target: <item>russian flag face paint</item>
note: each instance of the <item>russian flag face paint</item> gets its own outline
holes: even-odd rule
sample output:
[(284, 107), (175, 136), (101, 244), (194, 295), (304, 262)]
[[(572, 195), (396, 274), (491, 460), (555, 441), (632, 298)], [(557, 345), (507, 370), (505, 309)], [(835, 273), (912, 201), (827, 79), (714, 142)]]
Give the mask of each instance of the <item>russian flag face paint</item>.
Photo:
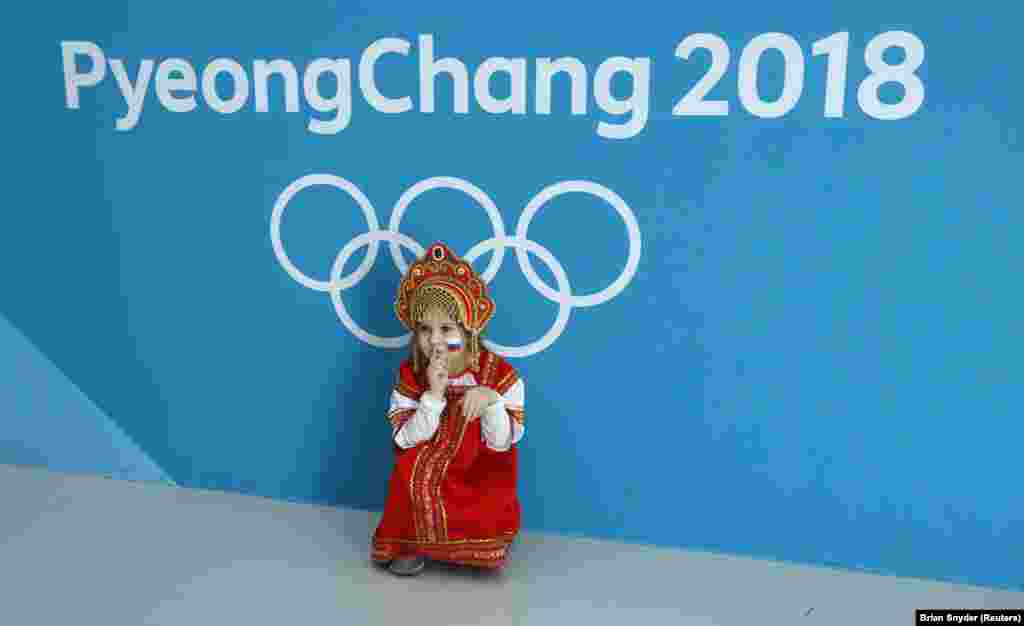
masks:
[(461, 351), (463, 347), (463, 343), (461, 339), (448, 339), (446, 343), (449, 352), (457, 352)]

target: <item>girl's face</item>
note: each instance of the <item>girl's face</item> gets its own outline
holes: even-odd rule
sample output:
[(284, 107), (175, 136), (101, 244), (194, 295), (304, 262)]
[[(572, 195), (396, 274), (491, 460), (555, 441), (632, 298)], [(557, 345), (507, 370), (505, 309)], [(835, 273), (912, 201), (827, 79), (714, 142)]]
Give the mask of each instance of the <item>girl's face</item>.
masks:
[[(416, 339), (419, 349), (428, 361), (437, 346), (448, 354), (450, 363), (458, 364), (465, 355), (467, 338), (460, 325), (445, 312), (439, 309), (431, 309), (425, 312), (417, 327)], [(461, 346), (455, 351), (450, 351), (448, 345), (450, 341), (455, 342), (461, 342)]]

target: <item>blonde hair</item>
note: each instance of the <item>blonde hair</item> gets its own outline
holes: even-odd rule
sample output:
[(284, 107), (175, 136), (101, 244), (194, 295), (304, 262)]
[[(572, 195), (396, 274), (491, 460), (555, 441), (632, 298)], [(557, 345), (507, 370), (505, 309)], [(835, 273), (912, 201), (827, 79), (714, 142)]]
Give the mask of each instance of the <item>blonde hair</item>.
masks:
[(423, 371), (428, 361), (427, 355), (423, 354), (419, 347), (419, 322), (432, 312), (436, 312), (449, 316), (458, 326), (463, 335), (467, 338), (466, 349), (469, 355), (469, 366), (474, 367), (479, 365), (480, 345), (480, 334), (469, 331), (458, 313), (458, 308), (451, 294), (444, 290), (424, 287), (419, 292), (412, 306), (412, 313), (411, 317), (414, 323), (412, 338), (410, 345), (413, 370), (417, 375)]

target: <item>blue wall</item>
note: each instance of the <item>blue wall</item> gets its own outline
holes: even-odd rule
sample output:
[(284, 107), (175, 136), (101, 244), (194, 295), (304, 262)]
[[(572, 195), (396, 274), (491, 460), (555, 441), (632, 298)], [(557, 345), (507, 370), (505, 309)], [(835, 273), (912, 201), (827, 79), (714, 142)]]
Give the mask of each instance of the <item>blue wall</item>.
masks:
[(100, 474), (113, 478), (143, 481), (175, 482), (133, 442), (115, 422), (105, 415), (50, 361), (4, 319), (0, 318), (0, 410), (3, 416), (3, 426), (0, 430), (0, 461), (6, 464), (44, 467), (59, 472)]
[[(573, 309), (565, 330), (547, 350), (512, 361), (527, 380), (527, 434), (522, 446), (524, 524), (530, 528), (1020, 589), (1024, 548), (1024, 504), (1019, 487), (1021, 308), (1017, 287), (1024, 233), (1018, 177), (1023, 170), (1016, 13), (941, 13), (925, 2), (752, 5), (741, 10), (653, 3), (626, 14), (594, 6), (519, 3), (514, 11), (465, 6), (366, 8), (326, 0), (295, 6), (185, 1), (161, 9), (67, 3), (27, 8), (7, 59), (16, 96), (5, 103), (8, 186), (0, 311), (50, 374), (25, 379), (0, 424), (0, 462), (34, 461), (50, 467), (124, 475), (293, 500), (381, 508), (392, 454), (384, 414), (395, 370), (407, 351), (371, 347), (344, 328), (328, 296), (293, 281), (276, 258), (269, 233), (274, 203), (290, 183), (312, 172), (343, 176), (364, 191), (385, 227), (402, 192), (429, 176), (463, 177), (492, 197), (510, 235), (530, 199), (550, 184), (578, 178), (606, 185), (630, 205), (643, 240), (638, 271), (619, 296), (597, 306)], [(252, 76), (252, 59), (290, 59), (300, 71), (317, 57), (352, 58), (383, 36), (410, 41), (410, 56), (382, 59), (377, 84), (387, 95), (412, 95), (415, 110), (391, 116), (371, 109), (355, 87), (351, 125), (332, 136), (309, 132), (309, 105), (286, 113), (280, 84), (272, 83), (270, 112), (215, 113), (203, 102), (190, 114), (165, 111), (151, 84), (136, 128), (119, 132), (114, 123), (127, 109), (111, 69), (98, 87), (81, 89), (80, 109), (66, 108), (60, 41), (92, 41), (136, 77), (141, 59), (185, 58), (199, 70), (216, 57), (234, 57)], [(651, 57), (651, 110), (644, 130), (627, 140), (600, 137), (595, 124), (617, 120), (589, 101), (586, 115), (570, 116), (565, 83), (556, 83), (552, 115), (535, 114), (531, 67), (527, 114), (498, 116), (481, 111), (471, 96), (469, 115), (453, 115), (451, 82), (438, 80), (436, 113), (418, 111), (417, 36), (433, 33), (436, 57), (457, 56), (473, 71), (486, 57), (578, 57), (591, 76), (608, 56)], [(542, 208), (530, 225), (530, 238), (546, 247), (565, 269), (575, 295), (599, 292), (621, 272), (628, 254), (626, 230), (612, 208), (597, 198), (571, 193)], [(863, 114), (857, 100), (867, 40), (889, 29), (911, 31), (925, 44), (925, 105), (906, 120), (880, 121)], [(353, 199), (320, 186), (301, 192), (287, 208), (281, 234), (291, 260), (315, 279), (326, 280), (339, 249), (367, 227)], [(748, 40), (775, 31), (791, 34), (804, 51), (806, 78), (799, 104), (782, 118), (755, 118), (737, 100), (737, 63)], [(400, 230), (423, 245), (442, 238), (462, 253), (493, 234), (483, 209), (460, 192), (435, 189), (411, 203)], [(545, 333), (559, 309), (529, 286), (510, 249), (491, 287), (499, 305), (489, 338), (504, 345), (528, 344)], [(685, 62), (672, 56), (678, 42), (693, 32), (717, 33), (732, 51), (730, 67), (709, 98), (731, 101), (727, 117), (674, 117), (671, 108), (708, 68), (706, 51)], [(399, 277), (385, 245), (365, 280), (341, 295), (354, 321), (376, 336), (402, 333), (390, 307)], [(851, 33), (844, 118), (824, 118), (825, 57), (811, 55), (812, 43), (840, 30)], [(37, 426), (60, 411), (51, 401), (56, 388), (84, 393), (76, 410), (126, 438), (109, 444)], [(768, 100), (781, 90), (782, 56), (766, 54), (758, 87)], [(4, 366), (31, 361), (30, 352), (8, 352)], [(897, 101), (902, 91), (888, 84), (882, 100)], [(621, 98), (631, 87), (621, 76), (612, 85)], [(535, 257), (541, 279), (556, 283)]]

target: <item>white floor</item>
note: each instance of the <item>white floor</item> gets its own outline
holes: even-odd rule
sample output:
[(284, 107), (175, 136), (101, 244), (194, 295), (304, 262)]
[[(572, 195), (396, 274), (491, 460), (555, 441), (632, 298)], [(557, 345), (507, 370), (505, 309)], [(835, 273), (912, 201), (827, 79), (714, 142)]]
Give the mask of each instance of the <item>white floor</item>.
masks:
[(716, 555), (526, 533), (514, 547), (509, 567), (499, 574), (434, 565), (417, 578), (397, 578), (369, 563), (368, 544), (378, 513), (287, 503), (240, 495), (54, 473), (36, 469), (0, 465), (0, 624), (15, 626), (54, 625), (315, 625), (414, 624), (418, 625), (523, 624), (737, 625), (756, 624), (913, 624), (914, 608), (1018, 608), (1024, 606), (1024, 594), (940, 583), (796, 566)]

